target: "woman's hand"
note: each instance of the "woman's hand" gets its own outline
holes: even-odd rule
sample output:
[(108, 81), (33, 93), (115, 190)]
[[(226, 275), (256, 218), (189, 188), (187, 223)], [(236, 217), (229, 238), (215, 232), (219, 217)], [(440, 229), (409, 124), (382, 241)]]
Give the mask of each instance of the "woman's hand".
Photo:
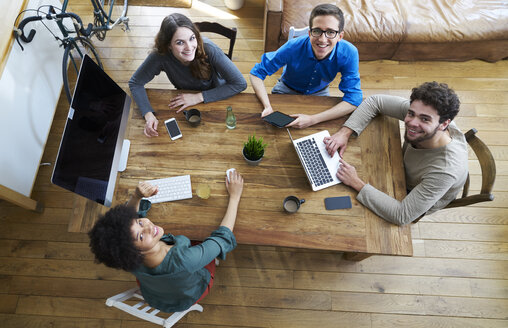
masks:
[(158, 129), (158, 121), (153, 112), (149, 112), (144, 116), (146, 123), (145, 122), (144, 134), (148, 137), (154, 137), (158, 136), (157, 127)]
[(158, 191), (158, 187), (150, 184), (146, 182), (140, 181), (142, 182), (139, 182), (133, 195), (132, 195), (126, 205), (135, 208), (137, 212), (138, 211), (142, 197), (149, 197), (155, 195)]
[(170, 103), (168, 106), (172, 109), (177, 107), (180, 106), (180, 108), (176, 110), (176, 114), (180, 112), (184, 109), (190, 106), (192, 106), (200, 103), (204, 101), (204, 100), (203, 96), (201, 92), (197, 93), (189, 93), (179, 94), (175, 97), (171, 99), (170, 98)]
[(141, 181), (136, 188), (135, 192), (135, 196), (141, 199), (141, 198), (145, 197), (149, 197), (157, 194), (158, 190), (158, 187), (152, 185), (147, 182)]
[(229, 172), (229, 182), (227, 176), (226, 179), (226, 187), (231, 198), (240, 198), (242, 194), (243, 190), (243, 177), (239, 174), (237, 170), (236, 170)]

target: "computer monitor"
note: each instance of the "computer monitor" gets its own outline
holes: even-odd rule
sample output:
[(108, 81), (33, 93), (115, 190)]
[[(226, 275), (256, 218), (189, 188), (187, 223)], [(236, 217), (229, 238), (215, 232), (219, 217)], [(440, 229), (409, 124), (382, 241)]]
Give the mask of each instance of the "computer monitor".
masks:
[[(120, 165), (125, 169), (129, 143), (124, 137), (130, 110), (131, 98), (86, 54), (81, 65), (74, 93), (51, 179), (52, 183), (109, 207), (112, 203), (117, 175)], [(126, 162), (121, 164), (121, 158)]]

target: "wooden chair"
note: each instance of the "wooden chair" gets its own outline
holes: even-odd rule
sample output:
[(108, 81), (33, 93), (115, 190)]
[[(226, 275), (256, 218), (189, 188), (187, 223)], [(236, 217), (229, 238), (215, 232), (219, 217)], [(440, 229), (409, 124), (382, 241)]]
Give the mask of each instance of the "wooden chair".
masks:
[[(106, 300), (106, 305), (111, 307), (112, 306), (117, 308), (141, 319), (149, 321), (153, 323), (158, 324), (166, 328), (172, 327), (175, 324), (189, 312), (192, 311), (197, 311), (202, 312), (203, 310), (202, 306), (198, 304), (194, 304), (187, 310), (180, 312), (175, 312), (167, 318), (157, 316), (160, 310), (150, 307), (144, 300), (143, 296), (142, 296), (138, 287), (137, 287), (111, 297)], [(135, 303), (134, 305), (130, 305), (130, 303)]]
[(237, 28), (228, 28), (218, 23), (214, 22), (198, 22), (194, 23), (198, 28), (200, 32), (207, 32), (216, 33), (221, 35), (229, 39), (230, 39), (229, 49), (228, 53), (224, 53), (229, 57), (227, 58), (232, 59), (233, 50), (236, 39), (237, 32)]
[[(482, 184), (480, 194), (468, 195), (470, 182), (469, 173), (463, 188), (463, 192), (461, 197), (454, 200), (444, 208), (451, 208), (465, 206), (481, 202), (490, 201), (494, 200), (494, 195), (491, 193), (494, 185), (496, 174), (496, 168), (495, 161), (490, 151), (483, 141), (476, 136), (477, 130), (473, 128), (466, 132), (465, 135), (466, 140), (476, 155), (480, 164), (482, 175)], [(421, 219), (421, 217), (413, 221), (414, 224)]]
[(309, 28), (308, 26), (303, 28), (297, 29), (293, 26), (291, 26), (289, 30), (288, 36), (288, 40), (298, 37), (305, 34), (308, 34)]

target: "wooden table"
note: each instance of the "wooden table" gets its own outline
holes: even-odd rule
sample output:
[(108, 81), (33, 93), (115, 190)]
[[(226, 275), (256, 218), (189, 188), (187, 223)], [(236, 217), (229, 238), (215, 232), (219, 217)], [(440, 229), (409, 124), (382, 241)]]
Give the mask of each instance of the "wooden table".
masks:
[[(144, 121), (136, 107), (129, 123), (128, 138), (132, 141), (127, 168), (121, 175), (116, 196), (117, 203), (124, 202), (133, 191), (138, 181), (190, 174), (193, 188), (193, 198), (184, 200), (153, 205), (148, 217), (171, 233), (185, 235), (191, 239), (203, 239), (218, 226), (225, 212), (228, 198), (224, 182), (226, 169), (234, 167), (243, 175), (245, 183), (234, 233), (239, 244), (268, 245), (342, 251), (351, 259), (360, 260), (372, 254), (412, 255), (411, 231), (409, 226), (400, 227), (388, 223), (356, 201), (356, 191), (342, 184), (313, 192), (307, 180), (286, 130), (273, 127), (260, 119), (261, 105), (254, 94), (240, 94), (224, 101), (195, 105), (202, 112), (202, 123), (197, 127), (191, 127), (185, 120), (183, 113), (178, 114), (168, 108), (169, 99), (178, 92), (165, 90), (148, 90), (149, 98), (160, 122), (158, 138), (146, 138), (143, 134)], [(377, 116), (359, 138), (352, 138), (344, 156), (345, 160), (355, 166), (360, 177), (379, 189), (400, 200), (406, 195), (398, 120)], [(338, 97), (324, 97), (281, 95), (269, 95), (274, 108), (286, 113), (317, 113), (332, 106), (338, 102)], [(260, 166), (248, 166), (242, 156), (243, 142), (253, 133), (264, 138), (268, 145)], [(346, 120), (342, 118), (313, 126), (304, 130), (292, 129), (294, 139), (326, 129), (333, 135)], [(350, 195), (353, 205), (351, 209), (327, 211), (324, 206), (325, 197)], [(283, 211), (282, 200), (291, 194), (306, 200), (297, 213), (288, 215)], [(163, 124), (169, 117), (176, 117), (183, 134), (181, 139), (171, 141)], [(232, 106), (237, 119), (237, 129), (229, 130), (225, 126), (226, 106)], [(195, 192), (199, 183), (207, 183), (211, 188), (211, 197), (206, 200), (198, 198)]]

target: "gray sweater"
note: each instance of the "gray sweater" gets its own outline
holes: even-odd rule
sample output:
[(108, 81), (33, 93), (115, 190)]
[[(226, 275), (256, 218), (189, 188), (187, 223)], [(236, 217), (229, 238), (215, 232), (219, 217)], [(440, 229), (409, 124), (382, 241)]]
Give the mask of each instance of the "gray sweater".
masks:
[(227, 56), (223, 52), (220, 48), (207, 39), (203, 38), (205, 52), (208, 56), (208, 59), (212, 69), (211, 79), (207, 80), (201, 80), (193, 77), (188, 66), (183, 65), (170, 53), (167, 55), (160, 55), (155, 51), (150, 54), (136, 71), (129, 81), (129, 86), (134, 100), (138, 106), (143, 116), (147, 113), (154, 111), (149, 102), (146, 91), (144, 87), (146, 83), (150, 82), (154, 77), (164, 71), (173, 85), (178, 89), (195, 90), (202, 91), (204, 103), (212, 102), (228, 98), (246, 89), (247, 84), (242, 74)]
[[(443, 208), (453, 200), (454, 200), (464, 184), (468, 174), (468, 151), (466, 139), (453, 121), (448, 128), (452, 141), (445, 146), (433, 149), (417, 149), (404, 141), (403, 153), (406, 183), (409, 194), (401, 201), (396, 200), (368, 184), (362, 188), (357, 196), (358, 201), (389, 222), (400, 225), (409, 223), (424, 214), (429, 214)], [(410, 105), (409, 100), (394, 96), (380, 95), (375, 95), (366, 99), (353, 113), (344, 125), (350, 128), (359, 135), (376, 115), (382, 114), (404, 120)]]

